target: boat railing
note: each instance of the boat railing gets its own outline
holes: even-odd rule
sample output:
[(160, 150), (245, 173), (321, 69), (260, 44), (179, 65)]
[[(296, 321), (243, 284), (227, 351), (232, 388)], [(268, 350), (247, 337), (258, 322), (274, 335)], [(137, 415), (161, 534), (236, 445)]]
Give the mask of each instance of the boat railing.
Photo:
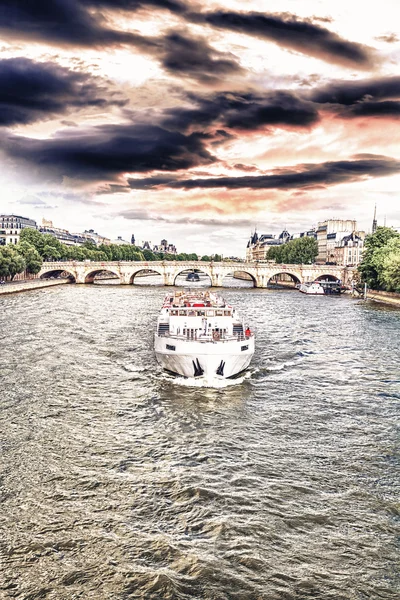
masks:
[(220, 333), (219, 335), (211, 334), (200, 334), (198, 335), (189, 333), (185, 335), (181, 334), (175, 334), (168, 332), (158, 332), (157, 335), (159, 337), (167, 337), (173, 339), (184, 341), (192, 341), (205, 342), (214, 342), (245, 341), (253, 337), (255, 335), (252, 333), (249, 335), (240, 334), (236, 335), (228, 334), (224, 334)]

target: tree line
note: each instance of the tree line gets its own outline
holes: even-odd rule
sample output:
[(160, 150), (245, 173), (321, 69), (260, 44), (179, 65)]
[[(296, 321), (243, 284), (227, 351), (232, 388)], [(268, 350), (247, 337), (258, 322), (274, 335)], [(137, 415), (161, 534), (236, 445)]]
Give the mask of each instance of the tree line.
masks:
[(87, 260), (103, 262), (112, 261), (194, 261), (222, 261), (222, 256), (217, 254), (209, 256), (205, 255), (200, 259), (196, 253), (180, 253), (175, 255), (159, 252), (154, 252), (148, 249), (142, 249), (134, 245), (126, 244), (121, 245), (113, 244), (108, 245), (102, 244), (98, 246), (88, 239), (82, 246), (68, 246), (50, 234), (44, 234), (33, 228), (25, 228), (21, 231), (19, 243), (15, 245), (0, 246), (0, 277), (12, 280), (15, 275), (24, 271), (29, 274), (35, 274), (39, 272), (44, 261), (82, 261)]

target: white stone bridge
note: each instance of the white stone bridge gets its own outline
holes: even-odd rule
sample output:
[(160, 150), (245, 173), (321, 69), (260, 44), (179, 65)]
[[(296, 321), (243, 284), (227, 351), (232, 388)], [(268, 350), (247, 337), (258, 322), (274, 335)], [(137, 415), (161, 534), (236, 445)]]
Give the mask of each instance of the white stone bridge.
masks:
[(195, 269), (209, 276), (213, 287), (223, 287), (225, 276), (231, 276), (236, 272), (246, 273), (252, 279), (254, 287), (267, 288), (273, 278), (275, 279), (281, 275), (288, 275), (294, 283), (327, 279), (334, 281), (341, 280), (344, 285), (351, 283), (355, 269), (341, 266), (319, 265), (309, 265), (241, 262), (163, 261), (145, 262), (121, 261), (117, 262), (67, 261), (44, 262), (41, 270), (38, 274), (40, 278), (58, 277), (62, 274), (68, 276), (72, 282), (82, 284), (93, 283), (96, 277), (106, 272), (114, 275), (119, 278), (121, 284), (134, 284), (136, 275), (152, 272), (161, 275), (165, 286), (174, 286), (178, 276), (186, 271)]

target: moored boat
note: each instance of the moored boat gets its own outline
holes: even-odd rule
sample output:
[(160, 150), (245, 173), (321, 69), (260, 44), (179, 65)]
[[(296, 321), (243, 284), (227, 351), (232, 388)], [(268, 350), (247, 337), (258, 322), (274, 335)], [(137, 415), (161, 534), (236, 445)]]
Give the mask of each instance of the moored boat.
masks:
[(324, 295), (324, 288), (319, 282), (315, 281), (313, 282), (308, 282), (302, 283), (298, 285), (298, 290), (303, 293), (313, 295)]
[(157, 360), (164, 369), (172, 373), (189, 378), (202, 378), (208, 381), (215, 379), (224, 379), (236, 376), (248, 367), (254, 354), (254, 334), (249, 328), (245, 328), (243, 321), (236, 310), (221, 297), (209, 291), (193, 290), (182, 290), (166, 296), (157, 322), (157, 329), (155, 335), (155, 352)]
[(189, 272), (186, 278), (186, 281), (195, 282), (201, 281), (198, 273), (194, 272)]

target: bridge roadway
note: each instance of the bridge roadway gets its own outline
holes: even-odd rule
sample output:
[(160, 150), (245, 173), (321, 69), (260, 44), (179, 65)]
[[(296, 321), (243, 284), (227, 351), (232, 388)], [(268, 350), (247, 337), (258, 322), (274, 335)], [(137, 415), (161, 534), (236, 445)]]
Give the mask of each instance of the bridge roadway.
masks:
[(272, 277), (281, 274), (286, 274), (292, 277), (295, 283), (301, 283), (318, 279), (328, 279), (341, 280), (343, 284), (350, 284), (356, 269), (352, 267), (348, 267), (324, 265), (287, 265), (270, 263), (240, 262), (212, 262), (190, 261), (184, 262), (174, 261), (135, 262), (127, 261), (113, 262), (72, 261), (44, 262), (41, 270), (38, 274), (40, 278), (56, 277), (65, 272), (69, 275), (72, 281), (79, 284), (93, 283), (95, 276), (106, 271), (118, 276), (121, 284), (133, 284), (136, 275), (150, 270), (162, 275), (165, 286), (174, 286), (178, 275), (183, 271), (197, 269), (210, 276), (212, 287), (223, 287), (223, 278), (238, 271), (246, 273), (251, 277), (255, 287), (266, 288)]

